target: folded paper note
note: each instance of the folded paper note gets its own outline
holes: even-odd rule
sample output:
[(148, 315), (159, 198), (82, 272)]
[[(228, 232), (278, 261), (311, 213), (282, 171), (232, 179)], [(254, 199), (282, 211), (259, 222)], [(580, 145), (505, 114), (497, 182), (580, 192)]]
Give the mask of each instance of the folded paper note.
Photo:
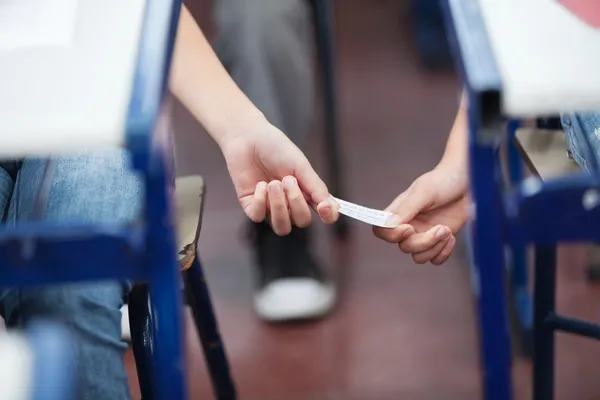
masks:
[(389, 228), (393, 228), (399, 225), (392, 220), (393, 213), (365, 207), (360, 205), (336, 198), (332, 196), (333, 199), (340, 205), (339, 212), (344, 215), (374, 226)]

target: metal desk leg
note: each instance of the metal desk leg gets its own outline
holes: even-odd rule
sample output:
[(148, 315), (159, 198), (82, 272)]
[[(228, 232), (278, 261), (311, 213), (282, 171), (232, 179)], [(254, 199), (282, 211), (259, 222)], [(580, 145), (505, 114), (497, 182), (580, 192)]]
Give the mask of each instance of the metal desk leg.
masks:
[(556, 245), (550, 245), (542, 246), (538, 245), (535, 250), (534, 319), (533, 380), (533, 400), (552, 400), (554, 387), (554, 329), (547, 322), (547, 318), (554, 314), (555, 308), (556, 278)]
[(171, 182), (166, 178), (164, 168), (160, 165), (154, 165), (151, 170), (150, 175), (146, 177), (146, 209), (148, 226), (146, 263), (149, 269), (149, 287), (151, 303), (154, 310), (154, 321), (153, 330), (154, 346), (153, 350), (154, 360), (154, 366), (155, 398), (159, 400), (186, 400), (188, 396), (184, 370), (186, 365), (183, 349), (184, 337), (182, 326), (182, 302), (179, 266), (175, 253), (175, 236), (171, 217), (168, 197), (170, 193), (166, 190)]
[(483, 395), (485, 400), (508, 400), (512, 398), (511, 366), (511, 355), (510, 336), (507, 311), (504, 256), (502, 226), (502, 208), (500, 198), (500, 183), (497, 179), (500, 172), (496, 160), (495, 149), (490, 145), (477, 144), (475, 134), (479, 128), (479, 117), (470, 108), (470, 169), (472, 192), (476, 205), (476, 215), (474, 223), (475, 237), (474, 253), (477, 270), (478, 286), (480, 290), (478, 307), (480, 330), (480, 343), (482, 354), (483, 380)]
[(155, 265), (154, 270), (163, 270), (160, 272), (156, 271), (149, 284), (150, 294), (155, 312), (153, 336), (154, 340), (154, 366), (155, 398), (159, 400), (187, 400), (187, 393), (185, 379), (185, 369), (186, 365), (183, 350), (184, 337), (182, 327), (182, 308), (180, 284), (178, 277), (178, 263), (172, 263), (163, 263), (158, 269)]
[(154, 380), (152, 377), (155, 369), (152, 351), (154, 345), (153, 343), (152, 328), (154, 324), (154, 317), (150, 303), (149, 290), (146, 284), (134, 285), (128, 296), (129, 321), (131, 336), (131, 341), (136, 367), (138, 379), (142, 400), (155, 400), (153, 384)]
[(234, 400), (237, 398), (235, 386), (232, 378), (226, 353), (222, 342), (209, 292), (198, 256), (197, 255), (189, 269), (185, 270), (183, 274), (185, 288), (189, 303), (192, 309), (195, 325), (201, 341), (214, 392), (217, 400)]
[[(532, 347), (532, 302), (528, 282), (528, 269), (526, 251), (525, 246), (519, 245), (517, 246), (511, 246), (508, 250), (507, 262), (510, 279), (509, 286), (511, 299), (510, 303), (517, 327), (517, 337), (521, 354), (527, 358), (531, 357)], [(521, 182), (523, 178), (523, 163), (521, 156), (514, 143), (516, 131), (520, 127), (520, 122), (516, 120), (510, 120), (507, 125), (508, 131), (507, 151), (509, 179), (512, 186)]]
[[(318, 58), (321, 74), (324, 102), (325, 134), (325, 151), (328, 173), (328, 184), (330, 191), (340, 198), (345, 198), (345, 192), (343, 184), (341, 148), (339, 137), (339, 126), (337, 108), (337, 90), (334, 58), (333, 17), (333, 5), (331, 0), (312, 0), (315, 19), (316, 37)], [(349, 226), (346, 218), (341, 218), (335, 227), (337, 235), (346, 236), (349, 231)]]

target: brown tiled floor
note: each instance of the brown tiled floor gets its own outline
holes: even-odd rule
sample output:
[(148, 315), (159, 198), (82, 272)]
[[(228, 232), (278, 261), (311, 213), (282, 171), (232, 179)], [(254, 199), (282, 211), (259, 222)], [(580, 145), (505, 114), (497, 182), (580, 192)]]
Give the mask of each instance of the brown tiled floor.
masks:
[[(307, 324), (271, 327), (260, 323), (251, 310), (252, 280), (249, 253), (241, 232), (243, 218), (218, 149), (202, 133), (185, 112), (179, 111), (179, 132), (189, 144), (181, 149), (180, 172), (201, 171), (207, 180), (208, 193), (201, 249), (222, 330), (241, 398), (247, 400), (396, 400), (444, 399), (473, 400), (480, 398), (479, 367), (476, 329), (466, 265), (460, 254), (452, 258), (445, 267), (417, 266), (393, 247), (376, 240), (366, 225), (355, 225), (352, 245), (336, 245), (329, 233), (319, 226), (316, 247), (321, 257), (329, 263), (343, 290), (342, 301), (334, 314), (326, 320)], [(350, 200), (374, 207), (383, 207), (419, 174), (432, 167), (439, 158), (455, 109), (458, 82), (451, 76), (425, 73), (418, 68), (407, 34), (405, 11), (400, 8), (401, 0), (348, 0), (338, 2), (342, 129)], [(558, 399), (600, 399), (600, 381), (594, 372), (600, 353), (600, 346), (589, 341), (560, 336), (558, 348)], [(591, 319), (598, 319), (600, 292), (584, 282), (583, 275), (583, 252), (573, 246), (561, 253), (559, 300), (561, 310)], [(188, 329), (188, 372), (194, 399), (210, 399), (211, 395), (202, 356), (193, 331)], [(529, 365), (517, 360), (514, 373), (519, 398), (529, 398)], [(308, 156), (321, 166), (320, 137), (317, 130)], [(192, 4), (204, 22), (207, 18), (207, 4)], [(134, 378), (133, 358), (128, 354), (128, 368)], [(140, 397), (132, 378), (133, 394)]]

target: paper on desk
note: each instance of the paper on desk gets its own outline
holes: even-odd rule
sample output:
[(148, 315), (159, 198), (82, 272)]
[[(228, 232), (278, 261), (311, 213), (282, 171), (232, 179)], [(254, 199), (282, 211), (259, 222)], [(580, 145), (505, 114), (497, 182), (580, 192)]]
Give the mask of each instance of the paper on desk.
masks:
[(78, 0), (0, 0), (0, 51), (14, 50), (33, 47), (68, 46), (72, 43), (75, 31), (77, 12)]
[(390, 218), (395, 215), (393, 213), (365, 207), (360, 205), (336, 198), (332, 196), (332, 198), (340, 204), (339, 213), (374, 226), (389, 228), (395, 228), (398, 224), (390, 222)]

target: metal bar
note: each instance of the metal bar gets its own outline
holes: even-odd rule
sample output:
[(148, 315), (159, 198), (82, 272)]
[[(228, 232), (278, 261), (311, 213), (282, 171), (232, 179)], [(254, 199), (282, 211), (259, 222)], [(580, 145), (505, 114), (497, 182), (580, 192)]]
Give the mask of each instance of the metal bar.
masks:
[(154, 400), (153, 381), (154, 383), (153, 375), (155, 368), (152, 350), (154, 340), (152, 334), (152, 327), (154, 324), (154, 316), (150, 304), (149, 292), (147, 284), (140, 284), (134, 286), (128, 296), (129, 321), (131, 336), (131, 341), (135, 362), (140, 390), (143, 400)]
[(597, 324), (571, 317), (563, 316), (555, 314), (550, 314), (545, 321), (549, 328), (553, 330), (583, 336), (600, 340), (600, 324)]
[(476, 213), (474, 223), (474, 254), (480, 293), (478, 306), (480, 330), (480, 345), (482, 354), (483, 380), (483, 399), (488, 400), (510, 400), (512, 396), (510, 333), (506, 294), (506, 279), (504, 259), (504, 245), (502, 225), (502, 205), (500, 195), (500, 188), (503, 183), (498, 180), (499, 174), (495, 146), (489, 142), (485, 143), (478, 142), (478, 134), (481, 124), (479, 104), (470, 102), (468, 111), (469, 117), (469, 140), (471, 191), (476, 207)]
[(535, 272), (534, 295), (534, 327), (533, 372), (533, 400), (552, 400), (554, 387), (554, 329), (547, 321), (548, 317), (554, 314), (555, 308), (556, 278), (556, 245), (536, 245), (535, 250)]
[(218, 327), (209, 291), (198, 256), (196, 256), (190, 268), (183, 272), (184, 285), (189, 304), (192, 310), (195, 324), (200, 339), (215, 395), (217, 400), (233, 400), (237, 398), (235, 386), (231, 374), (228, 360)]
[[(530, 337), (532, 326), (532, 302), (530, 294), (528, 282), (529, 282), (526, 249), (525, 245), (517, 243), (509, 247), (509, 262), (511, 282), (511, 290), (512, 302), (516, 315), (519, 328), (518, 333), (522, 347), (522, 355), (529, 356), (530, 352)], [(516, 148), (515, 138), (516, 132), (522, 124), (519, 120), (509, 120), (507, 126), (507, 141), (506, 139), (508, 169), (510, 186), (518, 185), (523, 180), (523, 162), (520, 151)]]
[(182, 0), (148, 0), (146, 7), (136, 62), (136, 67), (127, 115), (126, 138), (126, 147), (131, 153), (133, 167), (138, 170), (146, 170), (150, 164), (151, 147), (154, 130), (162, 106), (171, 64), (179, 16)]
[(183, 320), (179, 265), (176, 256), (175, 236), (170, 194), (168, 189), (172, 182), (171, 171), (166, 171), (167, 155), (160, 149), (156, 149), (145, 177), (146, 185), (147, 247), (145, 262), (149, 272), (149, 287), (151, 302), (155, 316), (152, 333), (154, 340), (153, 354), (154, 370), (153, 375), (156, 400), (184, 400), (188, 398), (188, 393), (184, 369), (185, 365)]
[(480, 123), (477, 134), (477, 140), (484, 142), (493, 142), (502, 137), (503, 131), (499, 129), (501, 104), (502, 79), (480, 10), (478, 0), (447, 0), (442, 3), (450, 46), (458, 66), (458, 70), (466, 86), (469, 103), (478, 102)]

